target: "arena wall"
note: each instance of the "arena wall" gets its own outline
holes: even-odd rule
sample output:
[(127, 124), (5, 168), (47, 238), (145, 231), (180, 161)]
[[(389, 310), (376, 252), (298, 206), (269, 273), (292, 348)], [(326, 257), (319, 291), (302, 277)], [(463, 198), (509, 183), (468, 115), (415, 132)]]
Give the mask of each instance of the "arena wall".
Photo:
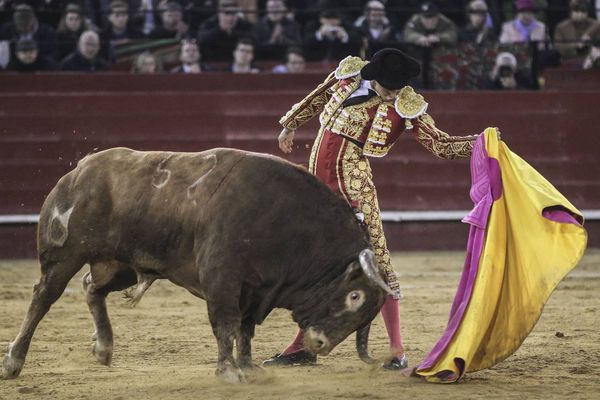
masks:
[[(233, 147), (282, 155), (277, 149), (278, 119), (290, 106), (324, 78), (321, 74), (244, 76), (227, 74), (146, 76), (125, 74), (32, 76), (1, 74), (0, 82), (0, 216), (37, 214), (45, 197), (60, 177), (74, 167), (86, 154), (119, 145), (144, 150), (199, 151), (215, 147)], [(585, 210), (600, 210), (600, 140), (598, 134), (600, 123), (600, 89), (563, 89), (538, 92), (424, 92), (430, 104), (429, 110), (440, 128), (454, 135), (479, 133), (488, 126), (499, 126), (504, 141), (545, 176), (579, 208)], [(470, 185), (468, 160), (439, 161), (408, 135), (404, 135), (386, 158), (372, 160), (382, 208), (389, 211), (435, 211), (468, 210), (471, 206), (468, 194)], [(386, 222), (390, 247), (395, 250), (442, 249), (460, 249), (466, 245), (467, 227), (457, 221)], [(35, 256), (35, 224), (0, 224), (0, 258)], [(288, 159), (305, 165), (318, 124), (313, 121), (298, 131), (295, 150)], [(600, 221), (588, 220), (589, 246), (600, 247)]]

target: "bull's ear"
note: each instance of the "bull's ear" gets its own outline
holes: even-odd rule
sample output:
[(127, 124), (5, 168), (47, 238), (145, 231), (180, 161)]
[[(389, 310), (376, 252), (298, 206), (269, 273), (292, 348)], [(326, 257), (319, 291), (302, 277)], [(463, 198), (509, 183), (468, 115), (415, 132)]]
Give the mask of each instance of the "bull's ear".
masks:
[(354, 279), (358, 277), (363, 274), (362, 269), (360, 263), (356, 261), (354, 261), (348, 265), (346, 270), (344, 274), (344, 280), (348, 281)]

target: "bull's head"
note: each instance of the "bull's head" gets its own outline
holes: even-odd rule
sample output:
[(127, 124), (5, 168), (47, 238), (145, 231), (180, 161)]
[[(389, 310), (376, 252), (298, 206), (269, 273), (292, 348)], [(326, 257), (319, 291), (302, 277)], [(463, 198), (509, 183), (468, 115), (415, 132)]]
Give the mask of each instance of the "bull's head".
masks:
[(311, 305), (310, 316), (300, 320), (300, 327), (305, 329), (305, 348), (317, 354), (326, 355), (337, 345), (353, 332), (370, 324), (380, 310), (386, 294), (391, 293), (390, 289), (385, 283), (375, 263), (373, 252), (366, 248), (360, 254), (357, 260), (352, 261), (347, 267), (344, 273), (325, 286), (320, 288), (319, 293), (310, 301)]

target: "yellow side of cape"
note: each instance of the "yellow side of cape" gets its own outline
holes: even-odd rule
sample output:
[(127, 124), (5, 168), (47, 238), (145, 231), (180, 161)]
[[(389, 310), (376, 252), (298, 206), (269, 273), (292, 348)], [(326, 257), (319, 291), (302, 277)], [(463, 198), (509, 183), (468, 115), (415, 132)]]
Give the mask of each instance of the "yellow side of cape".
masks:
[(470, 301), (459, 327), (446, 349), (431, 368), (415, 372), (434, 382), (440, 382), (442, 376), (454, 375), (453, 380), (442, 380), (448, 382), (457, 381), (463, 373), (488, 368), (502, 361), (516, 351), (535, 325), (549, 296), (564, 276), (575, 267), (582, 256), (587, 242), (587, 233), (582, 226), (571, 223), (554, 222), (541, 215), (545, 208), (558, 206), (568, 210), (583, 222), (580, 212), (542, 176), (498, 139), (495, 128), (488, 128), (485, 132), (486, 149), (489, 156), (498, 160), (502, 177), (502, 196), (493, 203), (487, 227), (487, 234), (481, 254), (478, 271)]

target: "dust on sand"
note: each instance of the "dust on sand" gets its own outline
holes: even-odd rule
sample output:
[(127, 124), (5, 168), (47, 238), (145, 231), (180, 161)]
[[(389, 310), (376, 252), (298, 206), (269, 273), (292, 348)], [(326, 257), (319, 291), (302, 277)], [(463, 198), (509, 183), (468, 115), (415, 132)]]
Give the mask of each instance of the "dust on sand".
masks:
[[(135, 309), (128, 308), (119, 292), (109, 295), (108, 304), (115, 335), (115, 348), (112, 368), (100, 366), (89, 352), (93, 327), (81, 287), (81, 276), (87, 267), (72, 280), (66, 291), (38, 327), (21, 376), (15, 380), (0, 380), (0, 399), (30, 398), (59, 399), (221, 399), (310, 399), (353, 398), (376, 399), (426, 398), (430, 399), (465, 398), (475, 399), (506, 398), (544, 399), (551, 398), (600, 398), (600, 250), (589, 250), (580, 265), (561, 283), (550, 299), (535, 329), (516, 353), (493, 368), (468, 375), (459, 384), (445, 385), (430, 384), (392, 372), (378, 370), (359, 361), (355, 353), (353, 336), (340, 345), (328, 357), (319, 357), (318, 366), (270, 369), (255, 383), (244, 385), (226, 385), (215, 378), (216, 345), (207, 318), (205, 302), (168, 282), (157, 281)], [(402, 304), (403, 337), (412, 366), (424, 357), (442, 333), (462, 266), (463, 254), (458, 252), (394, 254), (394, 263), (400, 274), (405, 297)], [(32, 287), (39, 277), (37, 262), (30, 261), (0, 261), (0, 343), (7, 344), (16, 335), (29, 303)], [(257, 330), (253, 345), (255, 362), (277, 353), (293, 336), (296, 329), (287, 310), (275, 310)], [(371, 333), (371, 348), (376, 357), (386, 357), (387, 339), (382, 321), (378, 316)]]

